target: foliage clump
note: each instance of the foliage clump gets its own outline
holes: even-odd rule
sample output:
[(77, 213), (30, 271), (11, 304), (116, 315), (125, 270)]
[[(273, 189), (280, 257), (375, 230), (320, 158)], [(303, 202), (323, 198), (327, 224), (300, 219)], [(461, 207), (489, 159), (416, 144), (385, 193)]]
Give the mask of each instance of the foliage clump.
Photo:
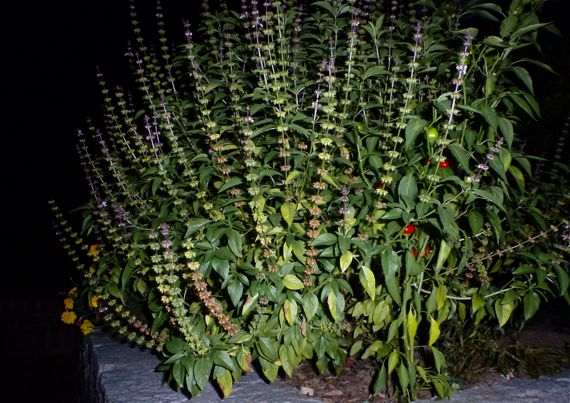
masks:
[[(187, 25), (185, 45), (171, 50), (159, 15), (159, 46), (154, 50), (142, 38), (135, 10), (131, 9), (137, 45), (129, 51), (139, 93), (110, 88), (100, 76), (104, 100), (103, 122), (79, 134), (79, 149), (93, 199), (84, 208), (83, 235), (78, 235), (64, 222), (59, 232), (83, 276), (79, 297), (91, 302), (93, 315), (131, 340), (161, 353), (173, 383), (195, 395), (213, 378), (227, 396), (234, 382), (255, 363), (267, 379), (274, 382), (280, 370), (290, 376), (303, 360), (313, 360), (318, 370), (341, 372), (348, 357), (373, 357), (379, 365), (372, 391), (392, 390), (403, 399), (413, 399), (418, 388), (433, 388), (440, 397), (451, 395), (444, 354), (438, 348), (451, 324), (501, 328), (520, 311), (525, 320), (533, 316), (543, 299), (556, 294), (568, 298), (568, 221), (562, 221), (569, 193), (550, 188), (548, 196), (535, 192), (529, 156), (514, 147), (517, 124), (540, 115), (527, 66), (549, 67), (520, 52), (537, 45), (537, 32), (544, 27), (535, 13), (539, 0), (515, 0), (509, 8), (473, 1), (463, 8), (454, 1), (319, 1), (311, 3), (276, 1), (243, 1), (239, 12), (222, 5), (215, 14), (204, 5), (197, 41)], [(490, 21), (485, 35), (465, 25), (480, 18)], [(91, 243), (100, 251), (95, 260), (85, 255)]]

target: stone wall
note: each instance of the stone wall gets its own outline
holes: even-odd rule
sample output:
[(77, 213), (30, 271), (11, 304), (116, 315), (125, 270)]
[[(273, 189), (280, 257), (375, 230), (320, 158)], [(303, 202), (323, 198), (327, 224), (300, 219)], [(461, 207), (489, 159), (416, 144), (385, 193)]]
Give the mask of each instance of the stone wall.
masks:
[[(85, 340), (81, 353), (82, 364), (82, 402), (93, 403), (175, 403), (190, 402), (190, 397), (176, 391), (164, 382), (164, 373), (154, 372), (161, 359), (149, 351), (117, 341), (101, 330), (97, 329)], [(283, 382), (278, 381), (269, 385), (254, 372), (243, 376), (238, 382), (234, 383), (231, 396), (223, 400), (214, 387), (210, 384), (201, 395), (191, 399), (193, 403), (230, 402), (235, 403), (257, 402), (302, 403), (317, 403), (322, 401), (302, 394), (297, 389)]]

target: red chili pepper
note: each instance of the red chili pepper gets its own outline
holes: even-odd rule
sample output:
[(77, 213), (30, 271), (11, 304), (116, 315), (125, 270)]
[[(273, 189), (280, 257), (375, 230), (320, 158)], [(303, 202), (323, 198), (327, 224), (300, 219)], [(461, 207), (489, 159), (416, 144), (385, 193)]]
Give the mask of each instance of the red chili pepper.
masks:
[(406, 226), (403, 231), (405, 235), (410, 235), (414, 233), (416, 229), (414, 225), (412, 224), (410, 224)]
[[(422, 257), (427, 257), (431, 251), (431, 247), (430, 246), (426, 246), (424, 249), (424, 253), (423, 253)], [(417, 258), (419, 255), (416, 248), (414, 247), (413, 246), (412, 251), (413, 256)]]

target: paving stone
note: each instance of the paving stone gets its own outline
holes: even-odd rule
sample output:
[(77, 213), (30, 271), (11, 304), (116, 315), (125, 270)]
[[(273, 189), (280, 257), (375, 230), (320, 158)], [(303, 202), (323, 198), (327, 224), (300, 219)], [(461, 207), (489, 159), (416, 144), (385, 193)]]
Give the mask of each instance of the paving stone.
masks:
[[(255, 402), (260, 403), (323, 403), (320, 399), (304, 395), (291, 385), (278, 381), (269, 385), (256, 373), (247, 374), (235, 383), (230, 397), (222, 399), (213, 386), (209, 384), (201, 395), (193, 398), (176, 391), (164, 382), (164, 374), (154, 371), (160, 362), (160, 358), (148, 351), (119, 342), (97, 328), (88, 339), (82, 355), (84, 362), (84, 390), (88, 391), (89, 396), (85, 396), (82, 401), (93, 403), (209, 403), (220, 402), (243, 403)], [(459, 391), (447, 402), (458, 403), (570, 403), (570, 369), (554, 375), (542, 376), (538, 379), (503, 379), (489, 383), (480, 383)], [(425, 403), (432, 402), (437, 399), (421, 399), (415, 403)], [(334, 396), (335, 401), (342, 401), (342, 397)]]
[[(470, 403), (474, 402), (481, 403), (566, 403), (570, 402), (570, 369), (560, 373), (546, 376), (542, 376), (537, 379), (519, 378), (504, 379), (490, 383), (484, 383), (476, 384), (460, 391), (456, 392), (452, 398), (445, 402), (456, 403)], [(421, 400), (417, 400), (416, 403), (422, 403), (431, 402), (435, 399), (425, 399)]]
[[(91, 397), (86, 399), (90, 402), (121, 403), (181, 403), (185, 402), (200, 403), (226, 402), (237, 403), (255, 402), (264, 403), (317, 403), (323, 401), (304, 395), (292, 386), (280, 381), (271, 384), (267, 383), (256, 373), (245, 374), (238, 382), (234, 383), (231, 396), (223, 400), (210, 383), (200, 396), (190, 398), (181, 392), (177, 392), (164, 382), (164, 373), (154, 372), (161, 359), (149, 351), (118, 342), (102, 331), (96, 329), (90, 337), (86, 349), (92, 351), (90, 360), (94, 362), (85, 366), (90, 367), (84, 370), (88, 377), (95, 378), (88, 381)], [(90, 352), (85, 351), (83, 356), (88, 357)]]

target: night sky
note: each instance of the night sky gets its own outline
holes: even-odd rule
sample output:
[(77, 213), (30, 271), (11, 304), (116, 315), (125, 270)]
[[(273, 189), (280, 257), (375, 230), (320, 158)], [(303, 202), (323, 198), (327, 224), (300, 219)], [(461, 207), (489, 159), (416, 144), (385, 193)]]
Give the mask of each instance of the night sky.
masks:
[[(1, 2), (0, 9), (2, 55), (0, 87), (1, 105), (0, 133), (2, 133), (0, 164), (1, 209), (0, 222), (2, 230), (1, 252), (2, 256), (0, 289), (2, 293), (27, 295), (53, 293), (67, 288), (69, 275), (73, 270), (53, 234), (48, 199), (56, 199), (65, 212), (87, 201), (87, 189), (75, 151), (76, 129), (85, 126), (86, 118), (98, 116), (101, 100), (96, 77), (96, 69), (99, 65), (111, 85), (120, 84), (128, 73), (128, 64), (124, 54), (131, 37), (128, 0), (64, 0), (53, 2)], [(163, 0), (171, 38), (179, 43), (183, 41), (181, 20), (187, 16), (196, 16), (196, 1)], [(138, 1), (146, 31), (153, 33), (154, 1)]]
[[(0, 9), (1, 49), (0, 110), (1, 156), (0, 175), (1, 199), (0, 216), (2, 255), (0, 290), (5, 293), (30, 295), (55, 292), (66, 289), (70, 283), (66, 281), (72, 268), (53, 236), (47, 200), (55, 198), (66, 211), (87, 201), (87, 191), (75, 153), (75, 130), (85, 125), (85, 119), (98, 113), (100, 98), (95, 75), (97, 66), (101, 66), (111, 84), (120, 84), (127, 70), (127, 61), (123, 55), (131, 35), (128, 12), (128, 0), (61, 0), (52, 2), (38, 1), (1, 2)], [(196, 16), (197, 0), (162, 0), (171, 37), (179, 42), (183, 41), (181, 23), (182, 16)], [(560, 27), (568, 26), (568, 0), (548, 2), (547, 17), (557, 19)], [(152, 32), (152, 0), (139, 0), (140, 6), (145, 5), (147, 23), (144, 31)]]

